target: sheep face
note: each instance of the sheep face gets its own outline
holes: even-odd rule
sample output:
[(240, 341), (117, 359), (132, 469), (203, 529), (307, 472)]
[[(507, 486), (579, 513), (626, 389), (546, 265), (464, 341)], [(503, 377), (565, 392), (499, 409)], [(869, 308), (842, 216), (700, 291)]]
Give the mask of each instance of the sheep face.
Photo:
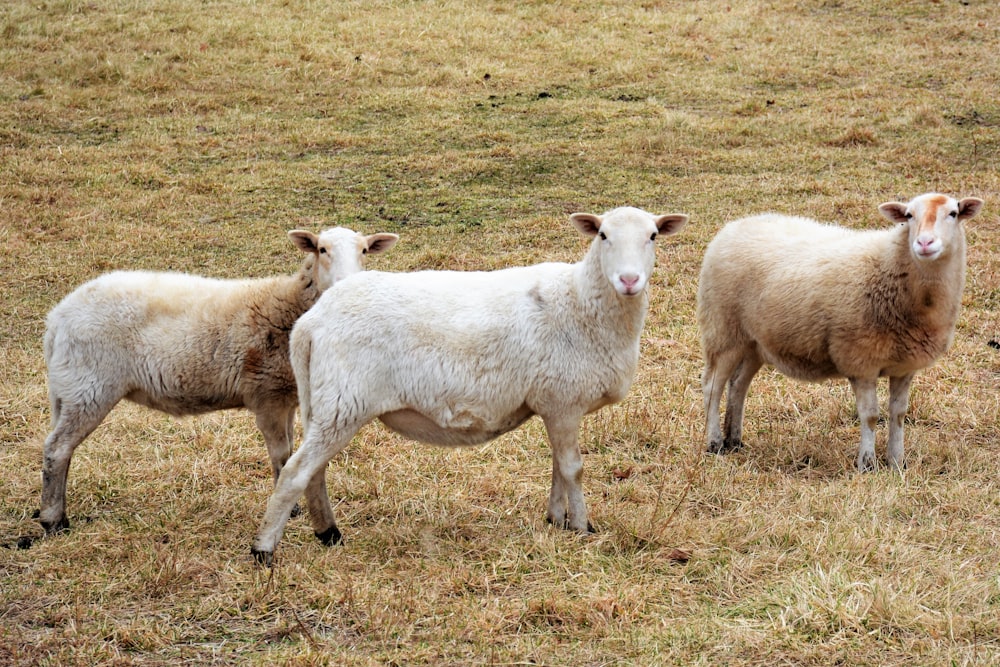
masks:
[(301, 251), (314, 254), (316, 262), (314, 279), (320, 292), (324, 291), (336, 282), (348, 276), (363, 270), (363, 259), (365, 255), (382, 253), (392, 247), (399, 240), (396, 234), (382, 233), (365, 236), (346, 228), (337, 227), (328, 229), (317, 235), (309, 231), (295, 230), (289, 232), (290, 239)]
[(888, 202), (879, 206), (879, 212), (889, 220), (907, 225), (909, 230), (909, 239), (912, 255), (917, 262), (927, 262), (936, 260), (946, 253), (964, 234), (960, 224), (965, 220), (974, 217), (979, 211), (983, 203), (981, 199), (970, 197), (958, 201), (943, 194), (929, 193), (915, 198), (908, 203)]
[(581, 233), (595, 238), (594, 243), (600, 256), (600, 265), (606, 278), (620, 296), (630, 297), (643, 293), (655, 263), (655, 240), (658, 235), (672, 235), (681, 229), (688, 220), (688, 216), (682, 214), (652, 215), (640, 209), (629, 207), (613, 209), (602, 216), (585, 213), (576, 213), (571, 216), (572, 222)]

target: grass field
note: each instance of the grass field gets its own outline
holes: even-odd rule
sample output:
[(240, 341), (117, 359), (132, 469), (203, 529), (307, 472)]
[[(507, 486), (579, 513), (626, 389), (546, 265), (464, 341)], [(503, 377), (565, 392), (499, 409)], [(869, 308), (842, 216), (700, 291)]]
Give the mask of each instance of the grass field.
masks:
[[(987, 345), (1000, 335), (1000, 16), (989, 0), (740, 0), (547, 2), (238, 0), (42, 0), (0, 3), (0, 609), (0, 663), (14, 665), (300, 664), (305, 665), (1000, 665), (1000, 393), (1000, 352)], [(578, 537), (544, 523), (551, 462), (539, 420), (482, 448), (454, 451), (415, 444), (372, 424), (331, 465), (327, 482), (346, 544), (324, 549), (302, 516), (290, 521), (273, 570), (256, 568), (248, 552), (272, 485), (264, 446), (249, 414), (239, 411), (179, 420), (123, 403), (77, 451), (69, 476), (70, 532), (45, 540), (32, 516), (39, 504), (41, 453), (49, 416), (41, 343), (46, 313), (75, 285), (114, 268), (170, 269), (228, 278), (293, 272), (300, 259), (284, 232), (341, 224), (363, 232), (398, 232), (400, 245), (368, 263), (373, 270), (490, 269), (541, 261), (577, 261), (587, 248), (567, 216), (626, 204), (692, 216), (683, 232), (661, 242), (638, 375), (627, 400), (586, 419), (585, 492), (597, 534)], [(704, 247), (727, 219), (773, 209), (861, 228), (883, 226), (877, 204), (934, 190), (986, 199), (985, 212), (968, 224), (969, 266), (962, 314), (950, 353), (914, 380), (906, 438), (908, 470), (859, 475), (852, 469), (860, 432), (848, 383), (800, 384), (764, 370), (750, 390), (744, 450), (726, 457), (704, 457), (700, 348), (693, 307)]]

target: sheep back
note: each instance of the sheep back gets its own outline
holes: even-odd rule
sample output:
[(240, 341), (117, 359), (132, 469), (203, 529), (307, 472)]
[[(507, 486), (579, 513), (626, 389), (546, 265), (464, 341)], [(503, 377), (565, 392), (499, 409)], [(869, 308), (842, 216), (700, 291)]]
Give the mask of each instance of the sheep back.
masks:
[(289, 363), (273, 363), (287, 357), (287, 336), (299, 308), (278, 287), (296, 277), (249, 280), (220, 280), (176, 273), (114, 272), (97, 278), (79, 287), (49, 313), (45, 345), (50, 385), (58, 387), (65, 400), (64, 387), (79, 382), (81, 368), (92, 368), (92, 375), (123, 387), (127, 399), (177, 416), (243, 406), (256, 387), (266, 383), (269, 396), (286, 395), (295, 403), (295, 386)]
[(789, 376), (813, 382), (833, 377), (861, 377), (904, 374), (928, 366), (950, 346), (960, 301), (961, 279), (922, 288), (922, 294), (915, 294), (906, 227), (883, 230), (857, 231), (800, 218), (770, 214), (737, 220), (726, 225), (706, 250), (698, 291), (698, 317), (706, 355), (713, 354), (723, 340), (728, 348), (734, 336), (740, 344), (754, 342), (763, 360)]
[[(515, 427), (533, 414), (554, 409), (559, 402), (574, 406), (584, 403), (589, 411), (622, 399), (630, 386), (638, 358), (638, 338), (622, 348), (617, 317), (595, 322), (570, 288), (576, 265), (548, 263), (493, 272), (420, 272), (412, 274), (369, 272), (350, 277), (334, 286), (297, 324), (291, 337), (294, 350), (305, 337), (320, 357), (312, 361), (350, 374), (325, 387), (312, 387), (311, 402), (316, 406), (336, 404), (344, 383), (363, 395), (367, 412), (379, 414), (407, 405), (441, 426), (466, 434), (450, 444), (479, 444)], [(417, 440), (433, 441), (390, 416), (382, 419)], [(359, 355), (358, 350), (382, 349), (378, 353)]]

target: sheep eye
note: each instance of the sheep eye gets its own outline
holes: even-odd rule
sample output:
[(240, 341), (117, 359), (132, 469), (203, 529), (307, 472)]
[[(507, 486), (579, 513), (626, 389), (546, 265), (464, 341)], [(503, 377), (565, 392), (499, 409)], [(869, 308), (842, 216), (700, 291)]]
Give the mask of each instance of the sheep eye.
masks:
[(650, 239), (651, 241), (655, 241), (655, 240), (657, 236), (657, 232), (656, 234), (655, 232), (651, 234)]
[(956, 218), (957, 216), (957, 211), (952, 211), (949, 213), (949, 217)]
[(362, 252), (363, 256), (364, 255), (368, 253), (368, 249), (367, 248), (363, 248), (361, 252)]
[(321, 247), (319, 251), (321, 255), (322, 254), (327, 254), (327, 250), (325, 247)]
[(607, 238), (604, 232), (599, 232), (599, 236), (601, 240), (607, 240)]
[(905, 217), (908, 220), (912, 219), (913, 215), (912, 213), (908, 212), (906, 212)]

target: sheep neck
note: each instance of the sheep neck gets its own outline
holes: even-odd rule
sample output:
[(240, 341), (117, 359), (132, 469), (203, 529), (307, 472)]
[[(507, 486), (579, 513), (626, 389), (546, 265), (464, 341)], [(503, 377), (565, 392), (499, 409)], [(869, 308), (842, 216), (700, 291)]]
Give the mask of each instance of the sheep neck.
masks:
[(576, 294), (578, 301), (578, 312), (582, 321), (614, 322), (614, 326), (607, 330), (615, 332), (615, 337), (619, 337), (623, 328), (629, 337), (637, 339), (641, 332), (648, 307), (648, 293), (645, 288), (641, 294), (629, 297), (620, 295), (610, 283), (604, 273), (601, 260), (599, 241), (595, 240), (584, 259), (576, 265)]
[(271, 325), (280, 330), (290, 330), (299, 317), (315, 304), (321, 294), (316, 280), (315, 259), (310, 255), (303, 263), (300, 269), (296, 274), (275, 279), (279, 283), (274, 290), (265, 290), (263, 294), (270, 294), (277, 307), (267, 309)]
[(953, 327), (957, 318), (965, 276), (966, 248), (964, 234), (960, 233), (947, 251), (947, 255), (931, 262), (918, 262), (912, 257), (907, 229), (903, 226), (893, 247), (895, 271), (909, 297), (899, 303), (912, 304), (912, 315), (918, 321), (935, 328), (942, 326)]

